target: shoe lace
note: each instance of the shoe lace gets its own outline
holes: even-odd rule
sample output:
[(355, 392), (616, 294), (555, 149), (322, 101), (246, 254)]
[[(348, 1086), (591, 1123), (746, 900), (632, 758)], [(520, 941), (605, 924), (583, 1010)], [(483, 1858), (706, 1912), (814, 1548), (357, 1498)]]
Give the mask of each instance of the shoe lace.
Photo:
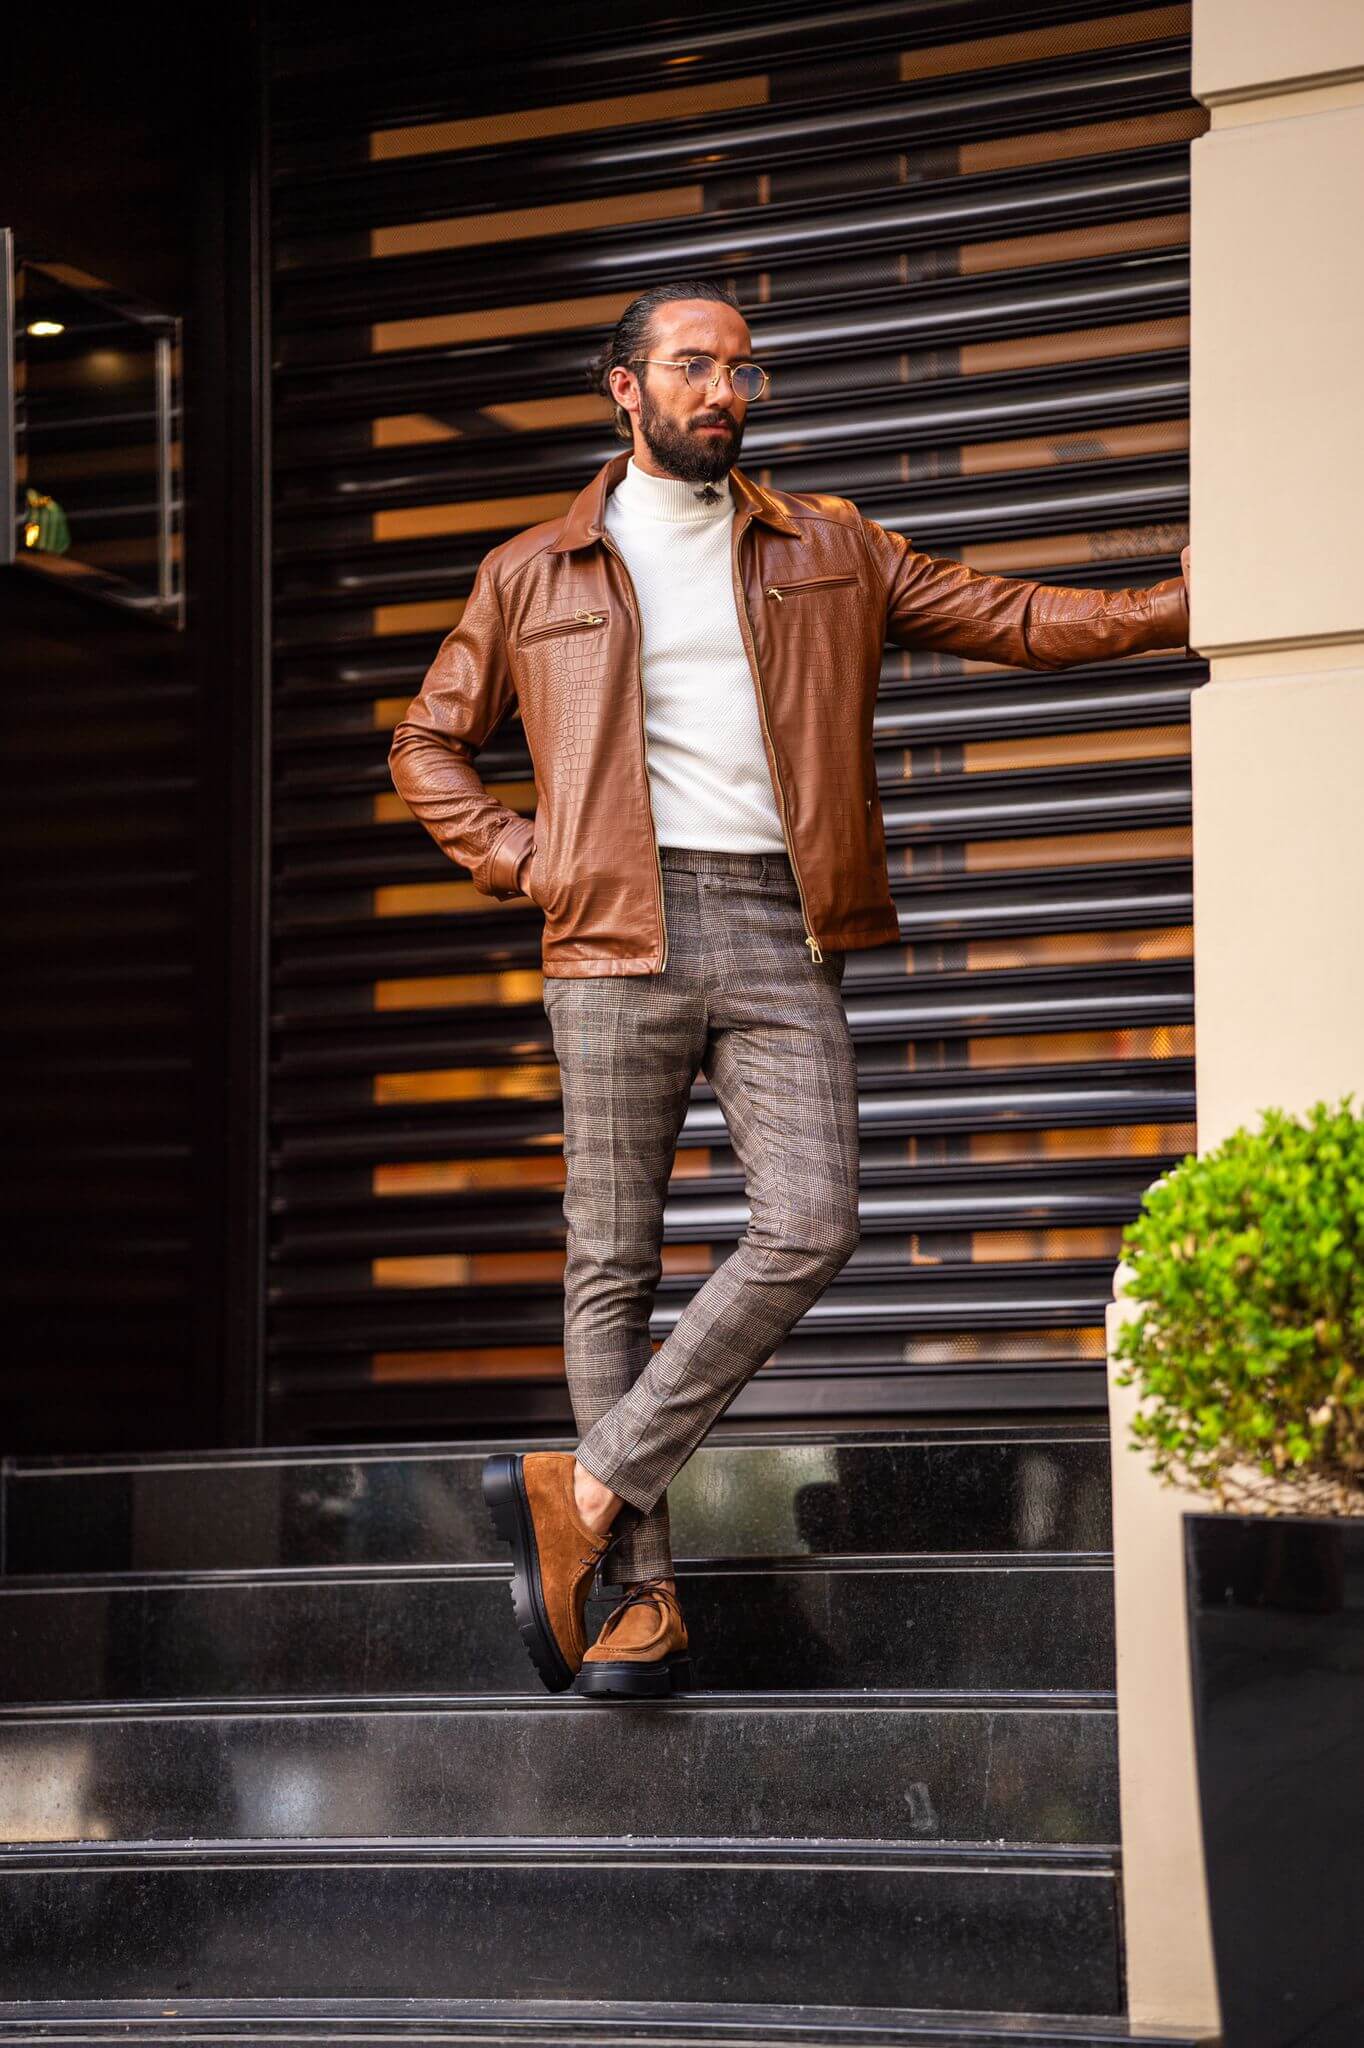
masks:
[(661, 1604), (668, 1596), (668, 1591), (663, 1582), (663, 1575), (653, 1578), (634, 1582), (613, 1609), (610, 1620), (614, 1622), (632, 1605), (652, 1600)]
[(618, 1526), (608, 1536), (604, 1544), (588, 1556), (581, 1557), (579, 1561), (582, 1566), (593, 1566), (599, 1568), (611, 1551), (627, 1532), (624, 1528)]

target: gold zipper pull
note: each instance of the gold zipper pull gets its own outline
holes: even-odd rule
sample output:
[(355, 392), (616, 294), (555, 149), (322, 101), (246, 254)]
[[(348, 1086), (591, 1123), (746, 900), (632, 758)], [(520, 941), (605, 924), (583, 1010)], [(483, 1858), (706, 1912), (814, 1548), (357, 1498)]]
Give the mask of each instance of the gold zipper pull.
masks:
[(765, 594), (779, 603), (785, 602), (781, 593), (776, 586), (768, 586)]
[(604, 623), (605, 613), (597, 613), (581, 609), (576, 611), (574, 615), (577, 620), (589, 624)]
[(813, 935), (807, 934), (805, 944), (811, 949), (812, 961), (822, 963), (823, 955)]

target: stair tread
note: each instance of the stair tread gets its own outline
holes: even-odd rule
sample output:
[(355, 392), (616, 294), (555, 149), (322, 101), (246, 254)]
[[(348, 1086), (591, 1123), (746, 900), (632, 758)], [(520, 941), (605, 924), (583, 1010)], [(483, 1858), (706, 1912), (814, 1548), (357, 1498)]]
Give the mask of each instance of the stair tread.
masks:
[(1139, 2039), (1149, 2048), (1194, 2048), (1190, 2036), (1168, 2032), (1132, 2034), (1126, 2021), (1112, 2018), (869, 2007), (574, 2001), (383, 1999), (177, 1999), (0, 2002), (0, 2041), (40, 2026), (36, 2039), (92, 2041), (91, 2024), (110, 2027), (109, 2040), (171, 2042), (210, 2034), (217, 2040), (316, 2042), (424, 2041), (522, 2044), (612, 2043), (614, 2048), (685, 2041), (693, 2048), (722, 2044), (790, 2042), (796, 2048), (918, 2048), (1102, 2048)]
[[(565, 1693), (463, 1692), (352, 1694), (246, 1695), (0, 1703), (0, 1724), (10, 1721), (183, 1717), (293, 1716), (301, 1712), (334, 1715), (426, 1713), (436, 1710), (490, 1712), (584, 1713), (598, 1719), (604, 1711), (598, 1703)], [(896, 1688), (813, 1688), (801, 1691), (699, 1690), (650, 1704), (650, 1713), (727, 1712), (900, 1710), (916, 1712), (1000, 1712), (1115, 1713), (1117, 1696), (1111, 1691), (949, 1691)]]
[[(489, 1455), (528, 1447), (522, 1443), (321, 1446), (60, 1459), (18, 1458), (4, 1463), (5, 1554), (11, 1574), (245, 1569), (506, 1563), (481, 1497), (480, 1472)], [(703, 1560), (756, 1562), (776, 1558), (996, 1552), (1009, 1557), (1109, 1548), (1108, 1446), (1103, 1430), (1051, 1424), (1027, 1427), (716, 1430), (677, 1476), (669, 1492), (676, 1553), (693, 1570)], [(536, 1438), (532, 1448), (570, 1452), (573, 1439)]]
[[(1116, 1714), (1111, 1700), (874, 1694), (681, 1696), (632, 1713), (563, 1693), (388, 1699), (229, 1700), (36, 1705), (0, 1710), (0, 1838), (16, 1842), (286, 1837), (349, 1838), (382, 1830), (400, 1837), (526, 1835), (554, 1839), (687, 1832), (711, 1837), (807, 1839), (837, 1835), (892, 1842), (1108, 1842), (1117, 1838)], [(298, 1781), (308, 1786), (306, 1827), (271, 1789)]]
[(704, 1863), (723, 1861), (748, 1864), (800, 1861), (831, 1866), (892, 1864), (907, 1868), (1000, 1870), (1006, 1874), (1039, 1866), (1110, 1876), (1121, 1858), (1116, 1844), (888, 1843), (880, 1839), (835, 1837), (564, 1836), (500, 1835), (490, 1836), (383, 1836), (210, 1839), (0, 1843), (0, 1862), (103, 1864), (124, 1856), (175, 1863), (259, 1858), (277, 1863), (300, 1857), (359, 1866), (374, 1861), (523, 1861), (529, 1854), (548, 1862), (641, 1860)]
[[(11, 1702), (278, 1695), (540, 1691), (511, 1614), (511, 1560), (483, 1568), (322, 1567), (301, 1572), (0, 1581), (0, 1616), (9, 1650), (1, 1691)], [(1051, 1556), (936, 1560), (905, 1567), (878, 1561), (678, 1573), (700, 1690), (805, 1692), (813, 1688), (1096, 1692), (1112, 1690), (1114, 1669), (1112, 1573), (1106, 1562)], [(584, 1619), (591, 1637), (613, 1603), (592, 1596)]]
[[(49, 1590), (67, 1592), (88, 1588), (107, 1592), (163, 1586), (201, 1585), (398, 1584), (452, 1580), (459, 1582), (510, 1579), (510, 1561), (443, 1562), (231, 1567), (173, 1567), (139, 1570), (13, 1573), (0, 1577), (0, 1599)], [(788, 1556), (676, 1557), (675, 1568), (679, 1578), (829, 1574), (939, 1572), (955, 1575), (982, 1572), (1112, 1571), (1112, 1551), (946, 1552), (920, 1551), (864, 1553), (809, 1553)]]
[[(387, 1443), (363, 1442), (117, 1453), (14, 1455), (0, 1461), (0, 1467), (9, 1472), (40, 1473), (161, 1468), (360, 1461), (367, 1462), (454, 1456), (482, 1457), (506, 1451), (575, 1449), (579, 1438), (572, 1434), (522, 1435), (506, 1438), (421, 1440)], [(1105, 1419), (1040, 1423), (927, 1424), (842, 1430), (825, 1425), (715, 1426), (705, 1441), (718, 1448), (745, 1446), (923, 1444), (1105, 1440), (1109, 1432)]]
[(46, 1845), (0, 1850), (0, 1883), (9, 1929), (0, 1969), (0, 1990), (12, 1997), (144, 1996), (173, 1984), (185, 1995), (285, 1997), (302, 1988), (349, 1996), (503, 1999), (521, 1996), (528, 1978), (568, 1999), (834, 2003), (849, 2007), (1119, 2014), (1118, 1860), (1106, 1849), (895, 1846), (845, 1841), (555, 1840), (516, 1837), (416, 1842), (381, 1836), (365, 1840)]

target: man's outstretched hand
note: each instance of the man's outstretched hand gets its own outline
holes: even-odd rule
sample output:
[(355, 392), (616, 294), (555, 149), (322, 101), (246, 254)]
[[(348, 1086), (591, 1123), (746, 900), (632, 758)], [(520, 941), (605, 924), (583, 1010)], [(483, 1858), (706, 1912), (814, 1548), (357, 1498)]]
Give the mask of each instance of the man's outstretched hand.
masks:
[(1191, 545), (1187, 544), (1181, 550), (1180, 559), (1181, 569), (1184, 579), (1187, 593), (1191, 595), (1190, 563), (1191, 559)]

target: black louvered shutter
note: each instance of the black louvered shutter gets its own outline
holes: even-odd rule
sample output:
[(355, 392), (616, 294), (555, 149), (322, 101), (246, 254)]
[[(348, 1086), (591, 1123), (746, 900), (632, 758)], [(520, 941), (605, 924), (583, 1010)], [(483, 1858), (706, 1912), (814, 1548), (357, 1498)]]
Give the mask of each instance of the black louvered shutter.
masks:
[[(283, 0), (271, 25), (275, 465), (271, 1437), (290, 1440), (570, 1423), (561, 1357), (562, 1175), (557, 1070), (540, 998), (538, 909), (479, 896), (406, 812), (386, 771), (387, 742), (491, 545), (562, 508), (618, 443), (584, 365), (630, 296), (653, 281), (701, 271), (736, 289), (774, 385), (749, 417), (741, 466), (777, 488), (839, 492), (922, 548), (1005, 574), (1090, 585), (1143, 584), (1176, 572), (1187, 523), (1188, 147), (1208, 119), (1189, 91), (1189, 7), (941, 4), (504, 8), (475, 45), (450, 9), (337, 11)], [(1122, 1228), (1151, 1179), (1194, 1146), (1188, 696), (1205, 670), (1179, 652), (1040, 675), (888, 648), (876, 722), (880, 782), (902, 944), (850, 955), (844, 988), (862, 1076), (863, 1241), (826, 1296), (729, 1410), (732, 1416), (878, 1415), (1101, 1402), (1104, 1316)], [(710, 1089), (697, 1081), (669, 1202), (656, 1338), (732, 1246), (746, 1219), (741, 1177)], [(479, 757), (487, 786), (528, 815), (535, 805), (528, 755), (514, 717)]]

